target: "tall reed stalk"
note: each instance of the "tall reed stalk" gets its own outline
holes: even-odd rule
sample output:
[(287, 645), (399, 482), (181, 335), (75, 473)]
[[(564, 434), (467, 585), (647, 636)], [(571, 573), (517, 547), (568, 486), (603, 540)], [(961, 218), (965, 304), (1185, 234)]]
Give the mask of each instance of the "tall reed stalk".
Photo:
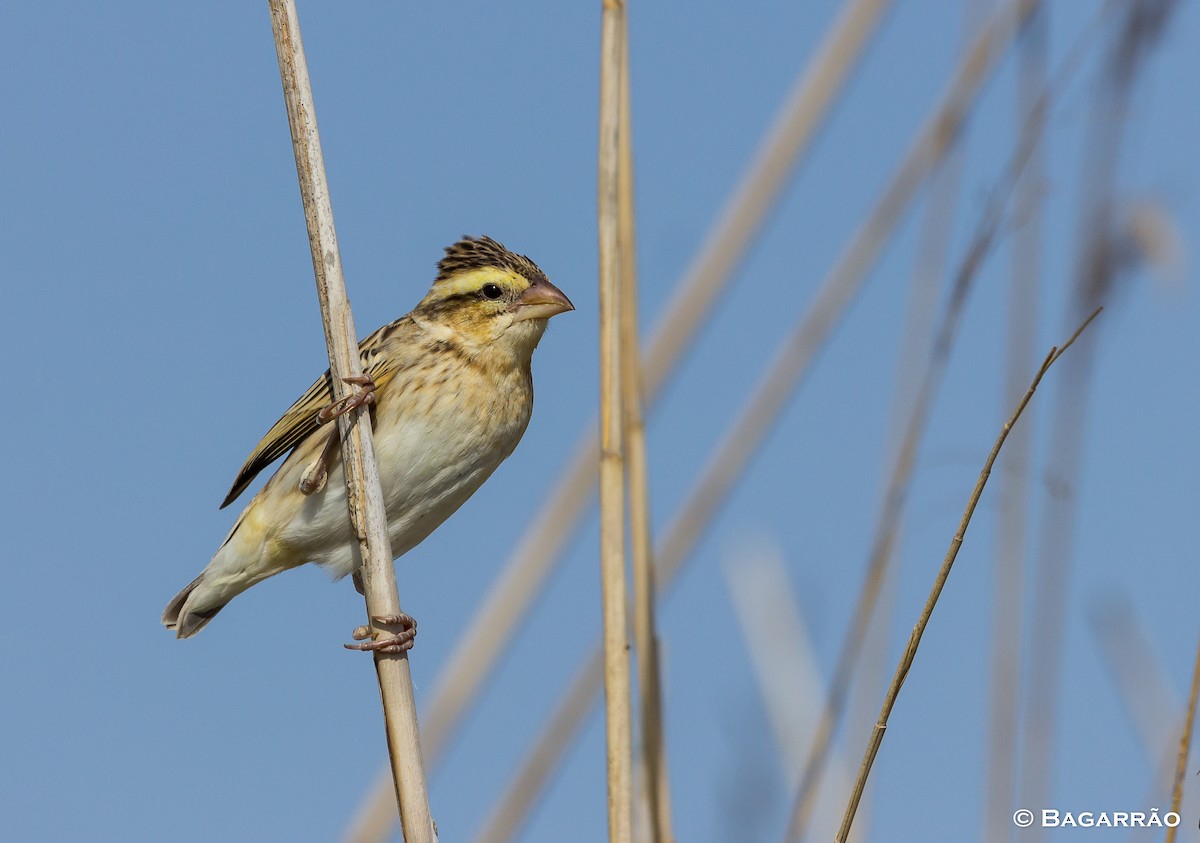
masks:
[(621, 272), (626, 244), (622, 242), (620, 220), (620, 146), (622, 59), (625, 37), (625, 10), (623, 0), (602, 0), (598, 178), (599, 297), (600, 333), (600, 562), (603, 621), (609, 843), (632, 843), (632, 724), (625, 542), (625, 521), (622, 364), (621, 342), (623, 317)]
[(657, 588), (654, 575), (650, 516), (647, 453), (642, 394), (642, 372), (639, 333), (634, 179), (628, 31), (623, 39), (620, 97), (619, 203), (619, 225), (621, 245), (622, 323), (621, 328), (622, 406), (627, 477), (631, 562), (633, 585), (633, 628), (638, 684), (638, 710), (640, 726), (639, 755), (644, 776), (643, 798), (651, 843), (670, 843), (674, 839), (665, 744), (659, 650), (656, 616)]
[[(335, 399), (346, 398), (349, 388), (342, 378), (363, 375), (351, 311), (347, 297), (309, 77), (294, 0), (268, 0), (328, 350)], [(375, 634), (388, 634), (375, 619), (401, 615), (385, 512), (373, 448), (369, 407), (364, 406), (338, 418), (350, 519), (359, 540), (368, 623)], [(382, 700), (388, 748), (401, 821), (407, 843), (432, 843), (437, 839), (430, 813), (421, 756), (415, 703), (407, 653), (387, 654), (376, 652), (374, 658)]]

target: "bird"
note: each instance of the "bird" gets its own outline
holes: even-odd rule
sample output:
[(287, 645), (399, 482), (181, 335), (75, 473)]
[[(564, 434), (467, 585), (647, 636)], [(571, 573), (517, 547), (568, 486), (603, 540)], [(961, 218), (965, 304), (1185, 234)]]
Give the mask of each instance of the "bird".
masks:
[[(267, 432), (242, 465), (221, 507), (231, 505), (263, 470), (287, 453), (276, 472), (250, 501), (205, 569), (170, 601), (162, 614), (163, 625), (182, 640), (198, 633), (236, 596), (264, 579), (307, 563), (316, 563), (337, 579), (353, 574), (361, 591), (359, 546), (349, 520), (339, 435), (331, 419), (358, 406), (368, 405), (392, 551), (397, 559), (419, 544), (471, 497), (518, 445), (530, 420), (533, 401), (532, 356), (552, 317), (575, 307), (531, 259), (486, 236), (466, 236), (444, 250), (431, 289), (411, 312), (373, 332), (358, 344), (364, 375), (350, 379), (353, 393), (334, 403), (331, 372), (325, 371)], [(397, 638), (351, 646), (356, 649), (407, 649), (415, 633), (415, 622)], [(407, 625), (410, 616), (377, 620)]]

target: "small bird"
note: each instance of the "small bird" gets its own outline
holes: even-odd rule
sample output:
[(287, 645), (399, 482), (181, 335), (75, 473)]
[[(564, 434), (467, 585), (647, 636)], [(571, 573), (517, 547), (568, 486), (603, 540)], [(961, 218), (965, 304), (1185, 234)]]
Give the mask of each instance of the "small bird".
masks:
[[(262, 470), (289, 451), (283, 463), (241, 514), (208, 566), (166, 606), (161, 621), (180, 638), (192, 637), (238, 594), (270, 576), (313, 561), (338, 578), (357, 573), (362, 559), (349, 521), (338, 430), (325, 422), (356, 406), (371, 405), (375, 450), (393, 554), (398, 558), (416, 546), (461, 506), (516, 448), (530, 420), (533, 398), (531, 359), (551, 317), (575, 308), (533, 261), (485, 237), (466, 237), (446, 249), (430, 291), (412, 312), (370, 334), (359, 345), (364, 376), (350, 379), (359, 389), (348, 398), (332, 404), (332, 376), (327, 370), (268, 431), (241, 468), (221, 508), (232, 504)], [(411, 646), (411, 634), (391, 641)], [(384, 649), (375, 641), (358, 649)]]

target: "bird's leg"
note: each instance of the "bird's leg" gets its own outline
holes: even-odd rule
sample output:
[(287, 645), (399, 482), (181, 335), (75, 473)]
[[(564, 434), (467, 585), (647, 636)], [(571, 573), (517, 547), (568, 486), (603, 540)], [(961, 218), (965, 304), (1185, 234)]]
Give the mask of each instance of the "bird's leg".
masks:
[(375, 392), (376, 386), (370, 375), (365, 374), (342, 378), (343, 382), (361, 387), (356, 391), (320, 410), (317, 416), (318, 423), (323, 424), (358, 407), (375, 403)]
[(336, 427), (327, 434), (326, 441), (319, 455), (304, 471), (299, 486), (301, 492), (305, 495), (310, 495), (322, 489), (325, 485), (328, 475), (328, 468), (333, 451), (339, 440), (339, 432)]
[[(374, 403), (376, 385), (368, 374), (344, 378), (343, 381), (360, 387), (360, 389), (320, 410), (317, 415), (318, 424), (323, 424), (358, 407)], [(334, 428), (329, 433), (320, 454), (304, 471), (299, 486), (303, 495), (310, 495), (322, 489), (326, 484), (329, 463), (335, 446), (339, 441), (338, 431)]]
[(416, 621), (408, 614), (403, 613), (393, 616), (375, 616), (370, 619), (375, 626), (385, 625), (402, 627), (400, 632), (386, 637), (376, 638), (369, 627), (365, 626), (356, 627), (351, 636), (359, 643), (344, 645), (345, 649), (393, 654), (404, 652), (412, 648), (416, 634)]

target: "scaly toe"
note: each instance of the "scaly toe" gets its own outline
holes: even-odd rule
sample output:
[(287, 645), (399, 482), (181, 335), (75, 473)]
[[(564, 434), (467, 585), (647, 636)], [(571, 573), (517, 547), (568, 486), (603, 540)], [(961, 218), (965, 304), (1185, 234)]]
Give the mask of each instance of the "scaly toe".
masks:
[(414, 645), (415, 630), (407, 630), (393, 636), (376, 640), (365, 640), (360, 643), (343, 645), (345, 649), (367, 652), (379, 652), (389, 654), (397, 654), (412, 649)]
[[(373, 616), (371, 622), (377, 626), (398, 626), (402, 628), (398, 633), (375, 639), (376, 633), (366, 626), (358, 626), (352, 633), (352, 637), (357, 643), (343, 645), (347, 649), (368, 652), (378, 652), (392, 654), (401, 653), (412, 649), (416, 635), (416, 620), (404, 612), (397, 615)], [(386, 634), (380, 631), (379, 635)]]
[(318, 422), (323, 424), (356, 408), (376, 403), (375, 390), (376, 386), (370, 375), (364, 374), (359, 376), (351, 376), (341, 379), (345, 382), (360, 387), (357, 391), (333, 403), (319, 411), (317, 415)]

